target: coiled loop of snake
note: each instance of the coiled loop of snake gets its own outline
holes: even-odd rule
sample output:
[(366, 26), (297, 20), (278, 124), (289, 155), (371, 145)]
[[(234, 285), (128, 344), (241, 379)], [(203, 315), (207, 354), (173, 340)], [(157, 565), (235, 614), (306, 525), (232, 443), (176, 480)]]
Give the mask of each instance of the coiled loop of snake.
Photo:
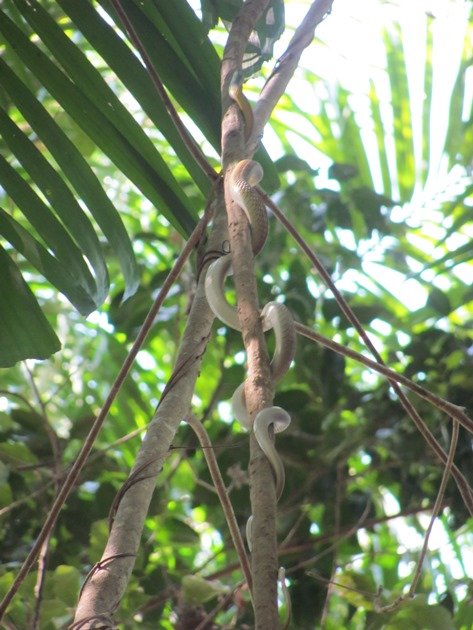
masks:
[[(261, 250), (266, 239), (268, 227), (265, 207), (253, 186), (260, 181), (262, 174), (261, 165), (251, 160), (241, 160), (233, 170), (230, 176), (230, 188), (233, 199), (245, 211), (251, 231), (253, 250), (255, 255)], [(274, 328), (276, 341), (275, 350), (271, 364), (272, 381), (277, 381), (284, 375), (294, 358), (296, 342), (292, 315), (284, 305), (270, 301), (262, 310), (261, 317), (264, 332)], [(271, 424), (275, 433), (286, 429), (290, 422), (290, 415), (280, 407), (273, 406), (264, 409), (256, 415), (253, 426), (254, 435), (270, 463), (275, 477), (277, 499), (282, 495), (285, 477), (283, 464), (275, 448), (269, 429)], [(230, 254), (226, 254), (211, 264), (207, 272), (205, 283), (207, 301), (214, 313), (224, 324), (241, 331), (236, 308), (228, 303), (225, 297), (225, 278), (232, 273)], [(244, 382), (235, 391), (232, 400), (232, 407), (237, 420), (251, 431), (251, 421), (246, 406), (244, 390)]]
[[(244, 211), (250, 227), (253, 252), (255, 256), (260, 252), (266, 240), (268, 231), (268, 221), (265, 207), (261, 199), (253, 187), (260, 181), (263, 175), (262, 167), (259, 163), (252, 160), (245, 159), (237, 163), (230, 174), (230, 191), (234, 200)], [(215, 315), (225, 324), (234, 329), (241, 331), (236, 309), (225, 300), (225, 280), (227, 276), (232, 274), (231, 261), (231, 255), (227, 254), (214, 261), (210, 266), (206, 276), (205, 289), (208, 302)]]

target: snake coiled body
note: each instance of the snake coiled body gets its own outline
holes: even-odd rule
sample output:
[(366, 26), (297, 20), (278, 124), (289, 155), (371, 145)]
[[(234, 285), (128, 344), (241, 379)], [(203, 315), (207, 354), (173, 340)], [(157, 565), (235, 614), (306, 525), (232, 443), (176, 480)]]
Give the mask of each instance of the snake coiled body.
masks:
[[(284, 409), (274, 406), (265, 408), (256, 415), (253, 426), (245, 403), (244, 382), (235, 391), (232, 400), (232, 405), (235, 416), (242, 425), (249, 430), (253, 429), (257, 441), (270, 463), (275, 477), (276, 492), (278, 500), (282, 493), (285, 479), (283, 464), (275, 448), (270, 431), (271, 425), (275, 433), (284, 430), (290, 424), (290, 416)], [(242, 160), (232, 170), (229, 183), (232, 198), (244, 211), (250, 225), (253, 252), (255, 256), (262, 248), (267, 237), (268, 223), (265, 207), (254, 187), (261, 179), (263, 174), (261, 166), (257, 162), (250, 160)], [(289, 367), (294, 357), (296, 344), (293, 318), (286, 306), (276, 302), (268, 302), (261, 311), (262, 326), (264, 331), (274, 330), (276, 341), (274, 354), (270, 365), (273, 382), (280, 380)], [(241, 329), (236, 308), (228, 303), (225, 297), (225, 278), (232, 273), (231, 255), (227, 253), (211, 264), (207, 272), (205, 284), (207, 300), (214, 314), (226, 325), (240, 331)]]
[[(268, 221), (265, 207), (255, 187), (261, 181), (263, 174), (262, 166), (252, 160), (246, 159), (237, 163), (228, 175), (228, 184), (233, 201), (245, 212), (251, 232), (253, 254), (257, 255), (266, 241), (268, 230)], [(265, 408), (256, 415), (252, 426), (245, 399), (245, 383), (241, 383), (232, 397), (232, 405), (235, 416), (248, 430), (253, 429), (256, 440), (270, 463), (274, 474), (276, 496), (278, 501), (283, 491), (285, 476), (283, 464), (275, 448), (272, 434), (286, 429), (291, 420), (289, 415), (284, 409), (274, 406)], [(292, 316), (284, 305), (274, 302), (268, 302), (261, 312), (261, 321), (264, 333), (273, 328), (276, 339), (276, 347), (270, 366), (273, 383), (282, 378), (292, 362), (295, 352), (295, 330)], [(207, 300), (216, 317), (229, 327), (241, 331), (239, 320), (236, 308), (228, 303), (225, 297), (225, 278), (232, 273), (232, 262), (230, 254), (225, 254), (212, 263), (207, 270), (205, 285)], [(251, 107), (241, 89), (241, 72), (235, 72), (230, 83), (229, 95), (239, 106), (245, 120), (245, 141), (248, 142), (253, 130), (253, 115)], [(285, 630), (289, 625), (291, 614), (291, 599), (285, 583), (285, 569), (280, 567), (278, 576), (286, 603), (286, 618), (283, 626)], [(249, 517), (246, 528), (248, 548), (252, 551), (252, 526), (253, 515)]]

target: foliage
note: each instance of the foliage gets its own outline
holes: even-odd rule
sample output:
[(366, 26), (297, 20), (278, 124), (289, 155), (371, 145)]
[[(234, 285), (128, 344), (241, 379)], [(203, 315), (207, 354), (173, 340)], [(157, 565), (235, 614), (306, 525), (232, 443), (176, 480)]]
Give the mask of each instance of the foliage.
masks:
[[(210, 188), (179, 136), (146, 71), (128, 47), (112, 4), (11, 0), (0, 9), (0, 105), (2, 210), (0, 214), (1, 365), (12, 366), (0, 373), (0, 515), (2, 519), (0, 593), (4, 596), (41, 525), (62, 477), (76, 455), (146, 313), (198, 216)], [(437, 112), (441, 75), (434, 37), (446, 16), (415, 14), (421, 25), (422, 101), (420, 108), (411, 83), (413, 56), (406, 49), (407, 37), (390, 3), (377, 2), (373, 27), (383, 54), (376, 66), (367, 66), (356, 90), (341, 69), (339, 81), (322, 63), (298, 70), (307, 98), (296, 91), (286, 92), (272, 120), (274, 165), (264, 148), (258, 152), (271, 190), (279, 177), (277, 202), (323, 260), (343, 294), (392, 367), (457, 405), (472, 408), (471, 190), (472, 116), (467, 99), (472, 54), (471, 23), (464, 10), (456, 75), (449, 78), (448, 125)], [(469, 628), (473, 624), (468, 549), (472, 542), (472, 525), (454, 484), (450, 483), (415, 599), (393, 612), (379, 612), (376, 605), (390, 603), (408, 587), (443, 471), (382, 378), (328, 351), (301, 341), (294, 366), (279, 387), (275, 401), (291, 413), (292, 427), (276, 441), (286, 468), (286, 487), (278, 508), (280, 552), (292, 598), (294, 628), (336, 628)], [(116, 615), (121, 627), (170, 628), (182, 619), (199, 619), (219, 601), (226, 603), (214, 619), (219, 627), (253, 623), (247, 592), (237, 589), (241, 577), (223, 515), (195, 435), (183, 424), (157, 483), (132, 581)], [(30, 627), (38, 607), (41, 628), (58, 628), (70, 622), (80, 585), (105, 546), (109, 509), (133, 462), (138, 444), (170, 373), (194, 288), (194, 270), (189, 266), (176, 284), (112, 409), (77, 487), (63, 511), (50, 542), (43, 593), (37, 596), (38, 570), (29, 575), (7, 613), (12, 627)], [(141, 3), (128, 0), (122, 3), (162, 78), (215, 166), (220, 122), (218, 55), (187, 1)], [(247, 438), (232, 421), (228, 400), (245, 375), (240, 336), (218, 326), (205, 358), (194, 401), (195, 412), (205, 420), (240, 525), (248, 519)], [(271, 219), (269, 244), (258, 258), (258, 280), (261, 303), (282, 295), (297, 320), (317, 327), (318, 332), (361, 351), (362, 343), (280, 225)], [(451, 427), (439, 411), (413, 398), (415, 406), (446, 451)], [(471, 437), (462, 429), (455, 462), (468, 479), (472, 478)], [(335, 2), (332, 20), (343, 21), (346, 9)], [(233, 19), (235, 2), (213, 4), (228, 9), (225, 19)], [(360, 45), (354, 21), (348, 51)], [(323, 40), (314, 44), (315, 58), (328, 49)], [(458, 15), (471, 3), (456, 3)], [(16, 363), (30, 357), (49, 359)]]

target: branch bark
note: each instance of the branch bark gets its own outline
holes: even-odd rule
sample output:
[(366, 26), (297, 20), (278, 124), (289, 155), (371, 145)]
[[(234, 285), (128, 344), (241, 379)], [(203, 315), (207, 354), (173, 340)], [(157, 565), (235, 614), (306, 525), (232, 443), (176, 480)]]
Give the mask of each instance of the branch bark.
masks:
[[(189, 413), (191, 401), (203, 354), (210, 334), (213, 318), (205, 297), (204, 283), (205, 273), (201, 273), (184, 334), (180, 346), (174, 371), (149, 427), (136, 459), (135, 464), (118, 502), (107, 544), (100, 561), (94, 568), (84, 586), (76, 611), (73, 628), (84, 628), (99, 627), (93, 623), (99, 621), (103, 627), (113, 627), (112, 614), (118, 606), (127, 586), (139, 547), (144, 522), (155, 486), (157, 474), (161, 471), (179, 424)], [(219, 212), (216, 217), (209, 239), (208, 249), (220, 249), (226, 234), (226, 226)], [(219, 188), (216, 205), (222, 196)]]
[[(235, 104), (230, 101), (228, 94), (229, 83), (235, 71), (240, 69), (244, 51), (251, 31), (259, 16), (268, 4), (267, 0), (247, 0), (232, 26), (225, 50), (222, 66), (222, 111), (225, 112), (222, 123), (222, 163), (227, 183), (233, 166), (244, 157), (251, 157), (262, 134), (262, 129), (298, 64), (302, 51), (312, 40), (315, 27), (330, 9), (333, 0), (315, 0), (286, 54), (286, 60), (275, 74), (275, 80), (268, 83), (267, 94), (263, 94), (263, 101), (258, 103), (256, 127), (248, 144), (244, 146), (240, 112)], [(268, 356), (260, 319), (251, 243), (246, 221), (241, 210), (233, 202), (226, 184), (225, 193), (239, 319), (247, 355), (248, 375), (245, 384), (245, 394), (247, 407), (252, 420), (261, 409), (272, 405), (274, 394)], [(277, 584), (276, 497), (273, 475), (269, 464), (252, 433), (250, 437), (250, 489), (252, 512), (254, 518), (252, 526), (252, 548), (253, 592), (256, 628), (276, 628), (278, 624), (277, 599)]]
[[(272, 404), (273, 389), (268, 355), (260, 319), (253, 260), (251, 239), (243, 212), (233, 201), (227, 185), (232, 168), (245, 154), (242, 119), (237, 105), (231, 101), (228, 92), (230, 81), (234, 73), (241, 68), (244, 51), (253, 26), (268, 4), (268, 0), (248, 0), (233, 23), (223, 57), (221, 81), (223, 118), (222, 123), (222, 164), (225, 174), (225, 196), (239, 318), (242, 330), (243, 340), (247, 355), (248, 375), (245, 386), (246, 404), (252, 418), (261, 409)], [(254, 518), (252, 528), (253, 548), (251, 557), (253, 580), (253, 598), (255, 614), (255, 628), (273, 629), (278, 626), (277, 585), (276, 497), (271, 467), (252, 434), (250, 438), (250, 492), (252, 512)]]
[(71, 492), (87, 460), (112, 404), (118, 393), (130, 369), (137, 354), (144, 342), (157, 313), (173, 283), (179, 274), (192, 249), (196, 246), (209, 219), (210, 213), (208, 206), (205, 212), (183, 249), (174, 266), (164, 282), (156, 299), (149, 311), (132, 347), (121, 368), (101, 409), (90, 430), (76, 459), (63, 482), (51, 507), (39, 534), (30, 551), (8, 591), (0, 603), (0, 619), (2, 618), (8, 606), (31, 569), (44, 543), (55, 526), (56, 520), (67, 498)]
[(296, 30), (287, 49), (278, 61), (274, 70), (265, 84), (254, 109), (254, 127), (248, 143), (250, 151), (255, 150), (263, 134), (264, 127), (277, 103), (286, 90), (287, 86), (299, 64), (300, 58), (304, 50), (313, 40), (315, 28), (331, 10), (332, 5), (334, 0), (314, 0), (306, 15), (300, 25)]

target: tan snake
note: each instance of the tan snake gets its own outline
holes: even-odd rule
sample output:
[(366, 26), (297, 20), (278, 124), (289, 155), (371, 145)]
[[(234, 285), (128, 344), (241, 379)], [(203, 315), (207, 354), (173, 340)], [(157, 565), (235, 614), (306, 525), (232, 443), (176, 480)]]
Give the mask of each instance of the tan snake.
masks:
[[(267, 238), (268, 222), (265, 207), (258, 193), (253, 187), (261, 181), (263, 174), (262, 168), (257, 162), (248, 159), (237, 162), (229, 176), (230, 191), (234, 202), (238, 204), (245, 213), (250, 227), (254, 256), (261, 250)], [(261, 312), (263, 331), (274, 329), (276, 340), (276, 348), (270, 365), (272, 378), (274, 382), (280, 379), (288, 369), (295, 353), (295, 330), (292, 316), (284, 305), (274, 302), (268, 302)], [(283, 431), (291, 421), (289, 414), (280, 407), (272, 406), (262, 410), (256, 415), (253, 425), (254, 435), (271, 465), (275, 478), (275, 486), (277, 501), (281, 496), (285, 481), (284, 467), (273, 443), (273, 437), (269, 430), (272, 425), (274, 432)], [(205, 283), (207, 300), (215, 315), (228, 326), (237, 330), (241, 330), (236, 308), (230, 305), (225, 298), (225, 278), (232, 273), (231, 255), (227, 253), (211, 264), (207, 271)], [(245, 142), (250, 138), (253, 126), (253, 115), (251, 107), (241, 89), (241, 73), (236, 72), (231, 81), (229, 94), (238, 104), (245, 119)], [(244, 383), (242, 383), (235, 392), (232, 398), (232, 405), (235, 416), (247, 429), (251, 430), (251, 422), (246, 405)], [(283, 628), (288, 629), (291, 616), (291, 599), (285, 581), (285, 569), (280, 567), (278, 575), (286, 604), (286, 616)], [(250, 551), (252, 550), (252, 533), (251, 528), (253, 516), (249, 517), (246, 528), (247, 541)]]
[[(234, 168), (230, 176), (230, 188), (233, 199), (244, 211), (250, 226), (253, 250), (255, 255), (261, 250), (267, 237), (268, 225), (265, 207), (256, 191), (252, 188), (262, 179), (262, 168), (257, 162), (250, 160), (241, 160)], [(276, 342), (275, 351), (271, 363), (271, 374), (274, 382), (283, 377), (293, 359), (296, 344), (293, 318), (286, 306), (275, 302), (268, 302), (260, 312), (264, 332), (274, 328)], [(272, 406), (262, 410), (256, 415), (253, 426), (253, 430), (258, 443), (270, 462), (275, 477), (276, 493), (278, 500), (282, 493), (285, 480), (284, 468), (268, 430), (272, 424), (275, 433), (286, 429), (290, 422), (290, 415), (280, 407)], [(207, 300), (214, 314), (226, 325), (241, 331), (236, 308), (228, 303), (225, 297), (225, 278), (232, 273), (230, 254), (226, 254), (212, 263), (207, 272), (205, 283)], [(235, 391), (232, 400), (232, 406), (236, 418), (246, 429), (251, 430), (251, 421), (245, 403), (244, 382)]]

